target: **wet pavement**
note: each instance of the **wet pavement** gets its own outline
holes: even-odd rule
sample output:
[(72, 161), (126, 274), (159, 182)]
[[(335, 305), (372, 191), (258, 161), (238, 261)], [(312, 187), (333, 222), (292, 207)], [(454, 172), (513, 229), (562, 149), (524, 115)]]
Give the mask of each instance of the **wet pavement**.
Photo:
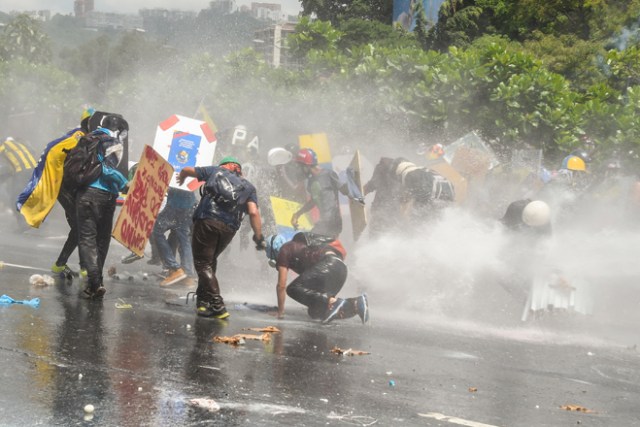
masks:
[[(16, 299), (40, 298), (39, 308), (20, 305), (0, 306), (0, 358), (1, 364), (0, 425), (198, 426), (202, 425), (319, 426), (323, 425), (492, 426), (640, 426), (640, 358), (631, 333), (619, 338), (593, 332), (569, 318), (543, 324), (487, 323), (433, 316), (417, 311), (410, 316), (391, 310), (375, 289), (370, 289), (372, 320), (364, 327), (357, 317), (325, 325), (309, 320), (304, 310), (292, 300), (287, 301), (287, 319), (278, 320), (263, 309), (275, 303), (275, 276), (252, 261), (246, 261), (246, 274), (233, 278), (225, 276), (225, 263), (220, 266), (223, 292), (232, 317), (225, 321), (196, 318), (193, 304), (185, 305), (185, 289), (167, 290), (159, 288), (156, 280), (136, 273), (132, 280), (107, 280), (104, 301), (88, 301), (79, 297), (81, 282), (57, 280), (55, 284), (39, 288), (29, 285), (29, 277), (38, 271), (9, 267), (0, 270), (0, 292)], [(66, 230), (63, 223), (54, 221), (44, 229), (18, 233), (5, 229), (0, 250), (0, 261), (47, 268), (56, 256)], [(213, 337), (260, 333), (246, 329), (269, 326), (280, 328), (268, 341), (250, 340), (238, 346), (215, 342)], [(126, 269), (117, 261), (128, 252), (114, 241), (108, 263)], [(215, 402), (216, 412), (191, 405), (192, 398)], [(330, 351), (335, 347), (370, 353), (362, 355), (340, 355)], [(146, 270), (147, 266), (141, 261), (125, 268)], [(84, 406), (90, 404), (96, 407), (92, 415), (85, 414)]]

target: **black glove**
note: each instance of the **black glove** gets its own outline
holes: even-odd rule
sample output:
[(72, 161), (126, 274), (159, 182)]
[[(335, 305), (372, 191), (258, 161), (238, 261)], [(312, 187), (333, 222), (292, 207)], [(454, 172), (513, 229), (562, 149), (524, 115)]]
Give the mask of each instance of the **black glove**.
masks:
[(266, 243), (263, 235), (258, 236), (254, 234), (252, 238), (253, 240), (256, 245), (256, 250), (265, 250), (266, 248)]

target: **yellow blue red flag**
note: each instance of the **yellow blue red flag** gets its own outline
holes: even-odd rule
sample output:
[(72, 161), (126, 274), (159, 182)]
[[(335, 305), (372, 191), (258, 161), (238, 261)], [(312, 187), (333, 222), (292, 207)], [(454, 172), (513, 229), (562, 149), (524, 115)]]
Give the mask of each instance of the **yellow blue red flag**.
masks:
[(85, 134), (80, 128), (76, 128), (59, 138), (48, 143), (37, 164), (27, 185), (18, 197), (16, 204), (16, 208), (24, 217), (27, 223), (32, 227), (38, 228), (45, 219), (53, 207), (58, 197), (63, 176), (63, 167), (66, 156), (66, 151), (76, 146), (77, 142)]

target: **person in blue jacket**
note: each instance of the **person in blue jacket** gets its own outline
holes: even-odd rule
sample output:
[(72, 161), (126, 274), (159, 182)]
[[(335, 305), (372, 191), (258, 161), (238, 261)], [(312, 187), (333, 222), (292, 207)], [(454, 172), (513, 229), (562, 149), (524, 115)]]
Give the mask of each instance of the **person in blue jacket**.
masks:
[(80, 263), (87, 271), (88, 282), (82, 294), (89, 299), (101, 299), (106, 292), (103, 283), (103, 269), (109, 248), (117, 195), (127, 187), (128, 183), (127, 178), (116, 169), (122, 158), (124, 146), (119, 136), (121, 132), (125, 129), (124, 120), (116, 115), (108, 115), (102, 119), (100, 125), (92, 134), (100, 139), (99, 151), (102, 163), (102, 172), (100, 177), (86, 187), (78, 189), (76, 196), (76, 203), (78, 227), (78, 246), (80, 258)]

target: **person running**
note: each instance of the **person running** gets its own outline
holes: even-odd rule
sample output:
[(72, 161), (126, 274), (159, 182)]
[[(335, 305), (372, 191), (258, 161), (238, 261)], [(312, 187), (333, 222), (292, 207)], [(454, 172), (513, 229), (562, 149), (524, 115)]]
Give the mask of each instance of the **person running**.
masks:
[(218, 166), (198, 167), (187, 167), (182, 169), (177, 176), (177, 181), (181, 186), (187, 177), (193, 177), (205, 182), (202, 188), (202, 197), (194, 213), (194, 220), (192, 240), (192, 249), (198, 281), (196, 293), (196, 311), (198, 316), (222, 319), (229, 317), (220, 292), (219, 282), (216, 276), (217, 259), (232, 240), (238, 230), (245, 215), (249, 216), (250, 224), (254, 233), (253, 240), (256, 244), (256, 250), (264, 249), (264, 238), (261, 231), (262, 222), (258, 207), (256, 189), (249, 181), (243, 178), (241, 165), (235, 157), (227, 156), (221, 160)]
[[(192, 250), (190, 239), (193, 210), (196, 204), (196, 198), (194, 192), (170, 187), (168, 192), (166, 205), (159, 215), (154, 225), (152, 233), (162, 264), (169, 271), (166, 277), (159, 285), (165, 287), (173, 285), (179, 282), (186, 286), (191, 286), (195, 275)], [(176, 260), (175, 252), (165, 234), (168, 231), (174, 232), (177, 237), (181, 263)]]
[[(31, 227), (39, 227), (54, 206), (56, 199), (60, 204), (64, 211), (65, 218), (69, 226), (69, 232), (58, 257), (51, 267), (52, 272), (68, 279), (78, 276), (78, 272), (71, 269), (67, 264), (70, 256), (77, 247), (77, 225), (75, 195), (75, 190), (66, 185), (63, 179), (63, 167), (67, 152), (76, 146), (80, 138), (89, 132), (89, 121), (95, 110), (90, 107), (86, 107), (81, 114), (80, 126), (69, 131), (62, 136), (48, 143), (37, 164), (26, 187), (18, 197), (17, 207)], [(86, 271), (81, 266), (80, 275), (86, 278)]]
[[(335, 319), (345, 319), (358, 315), (364, 324), (370, 319), (366, 293), (354, 298), (341, 299), (337, 297), (347, 278), (347, 268), (344, 262), (346, 251), (339, 240), (309, 232), (298, 232), (288, 243), (282, 235), (269, 236), (266, 240), (266, 254), (271, 263), (278, 271), (277, 292), (278, 311), (277, 316), (284, 319), (286, 295), (307, 307), (309, 316), (326, 324)], [(288, 274), (290, 270), (299, 275), (287, 286)]]

